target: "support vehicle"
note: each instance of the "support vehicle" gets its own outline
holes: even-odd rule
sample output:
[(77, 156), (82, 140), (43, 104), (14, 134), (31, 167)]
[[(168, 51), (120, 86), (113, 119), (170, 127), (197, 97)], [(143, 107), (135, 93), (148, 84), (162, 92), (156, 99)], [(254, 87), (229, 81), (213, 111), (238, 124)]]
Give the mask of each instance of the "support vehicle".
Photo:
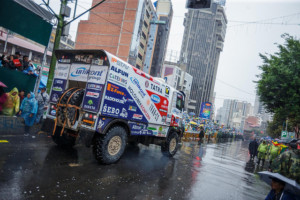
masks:
[(62, 146), (73, 146), (77, 140), (82, 140), (88, 147), (92, 146), (93, 152), (97, 160), (105, 164), (110, 164), (119, 160), (123, 153), (127, 144), (136, 144), (141, 143), (145, 145), (153, 144), (160, 145), (163, 153), (168, 156), (174, 156), (178, 148), (178, 143), (184, 131), (181, 127), (182, 118), (185, 95), (165, 83), (163, 79), (151, 77), (151, 76), (125, 62), (119, 58), (103, 50), (57, 50), (55, 53), (58, 59), (50, 95), (50, 105), (47, 112), (47, 117), (44, 125), (44, 129), (50, 131), (54, 142)]

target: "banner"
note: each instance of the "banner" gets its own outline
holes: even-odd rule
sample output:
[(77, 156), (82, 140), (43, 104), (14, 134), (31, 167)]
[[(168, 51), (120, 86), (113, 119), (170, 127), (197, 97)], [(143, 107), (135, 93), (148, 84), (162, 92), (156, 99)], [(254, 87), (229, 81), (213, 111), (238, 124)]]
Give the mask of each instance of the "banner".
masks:
[(200, 116), (198, 117), (205, 119), (210, 119), (212, 107), (212, 104), (209, 102), (203, 102), (201, 105)]

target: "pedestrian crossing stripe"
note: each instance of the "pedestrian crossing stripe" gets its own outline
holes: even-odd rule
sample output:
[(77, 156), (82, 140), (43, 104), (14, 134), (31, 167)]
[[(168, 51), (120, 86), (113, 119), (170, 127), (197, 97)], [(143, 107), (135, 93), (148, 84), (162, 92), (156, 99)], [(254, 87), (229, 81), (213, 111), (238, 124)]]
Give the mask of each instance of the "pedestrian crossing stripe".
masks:
[(8, 140), (0, 140), (0, 143), (8, 143)]

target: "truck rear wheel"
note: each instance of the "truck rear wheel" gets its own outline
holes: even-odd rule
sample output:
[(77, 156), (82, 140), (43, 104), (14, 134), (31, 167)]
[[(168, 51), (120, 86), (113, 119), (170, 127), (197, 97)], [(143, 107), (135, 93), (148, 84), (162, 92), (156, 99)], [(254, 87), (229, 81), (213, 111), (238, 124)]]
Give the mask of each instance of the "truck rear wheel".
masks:
[(174, 132), (172, 134), (171, 132), (166, 141), (167, 142), (164, 142), (161, 146), (161, 150), (164, 155), (169, 157), (173, 157), (176, 153), (178, 149), (178, 140), (179, 142), (178, 134)]
[(96, 159), (97, 160), (101, 163), (106, 164), (111, 164), (116, 162), (120, 159), (123, 154), (124, 153), (127, 142), (127, 133), (125, 129), (123, 127), (119, 126), (115, 126), (110, 129), (106, 134), (107, 135), (100, 135), (95, 138), (95, 142), (93, 147), (93, 151)]
[(74, 146), (76, 141), (76, 137), (75, 136), (71, 136), (71, 135), (67, 133), (63, 133), (61, 137), (60, 135), (62, 128), (58, 126), (57, 125), (55, 132), (54, 136), (53, 134), (52, 137), (53, 141), (59, 146), (64, 147), (69, 147), (69, 148)]

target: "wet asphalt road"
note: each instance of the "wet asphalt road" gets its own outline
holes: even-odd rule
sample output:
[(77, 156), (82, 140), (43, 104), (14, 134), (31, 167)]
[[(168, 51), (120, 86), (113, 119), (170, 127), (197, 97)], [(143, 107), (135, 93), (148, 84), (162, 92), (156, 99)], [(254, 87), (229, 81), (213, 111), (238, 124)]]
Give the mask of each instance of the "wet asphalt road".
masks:
[(0, 199), (4, 200), (25, 199), (144, 199), (201, 199), (218, 200), (265, 199), (270, 187), (259, 180), (258, 176), (254, 174), (253, 164), (247, 163), (249, 156), (247, 151), (248, 143), (239, 141), (211, 144), (204, 144), (200, 147), (194, 142), (188, 143), (183, 141), (181, 148), (173, 158), (163, 157), (158, 146), (147, 147), (142, 145), (135, 147), (128, 147), (125, 154), (117, 164), (109, 165), (101, 165), (96, 162), (92, 154), (92, 150), (79, 143), (71, 150), (61, 149), (54, 144), (51, 139), (45, 135), (35, 135), (25, 136), (21, 133), (0, 135), (0, 140), (8, 140), (8, 143), (0, 142)]

